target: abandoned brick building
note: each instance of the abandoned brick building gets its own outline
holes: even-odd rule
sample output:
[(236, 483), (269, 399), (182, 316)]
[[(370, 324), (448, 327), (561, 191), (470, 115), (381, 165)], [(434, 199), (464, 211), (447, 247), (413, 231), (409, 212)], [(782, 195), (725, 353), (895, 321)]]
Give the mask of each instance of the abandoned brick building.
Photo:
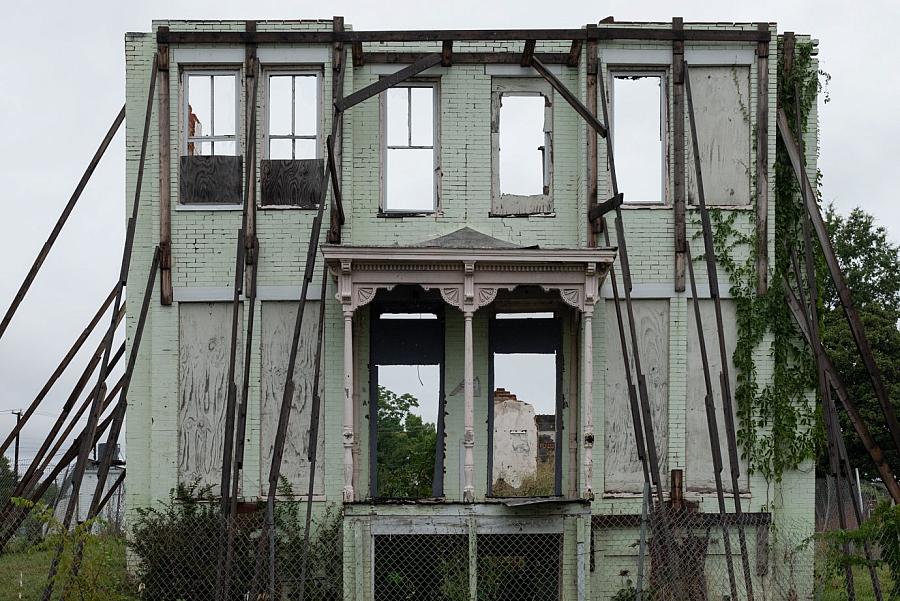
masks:
[[(306, 295), (280, 474), (294, 498), (305, 499), (311, 473), (316, 515), (332, 506), (341, 517), (344, 599), (393, 599), (385, 573), (403, 545), (416, 550), (419, 572), (437, 581), (452, 548), (466, 556), (465, 595), (454, 597), (439, 585), (418, 598), (470, 598), (489, 584), (482, 565), (491, 554), (518, 558), (506, 566), (541, 599), (609, 599), (634, 579), (647, 462), (637, 450), (630, 386), (646, 398), (659, 487), (694, 514), (715, 514), (718, 509), (694, 301), (687, 266), (695, 256), (699, 311), (710, 350), (719, 346), (711, 285), (702, 264), (703, 242), (685, 81), (689, 77), (706, 204), (729, 216), (739, 231), (757, 236), (758, 287), (764, 291), (773, 249), (778, 41), (775, 24), (603, 23), (570, 30), (356, 32), (338, 19), (311, 21), (164, 21), (126, 37), (128, 115), (143, 114), (151, 75), (157, 78), (128, 297), (140, 298), (153, 247), (160, 245), (161, 275), (131, 385), (127, 428), (129, 512), (165, 500), (176, 486), (196, 483), (219, 495), (223, 460), (233, 443), (242, 447), (236, 496), (242, 507), (266, 500), (299, 299)], [(740, 462), (739, 486), (753, 583), (811, 572), (811, 556), (800, 553), (789, 567), (768, 557), (768, 541), (753, 524), (783, 523), (813, 531), (814, 476), (810, 463), (769, 481)], [(705, 550), (707, 598), (728, 594), (721, 540), (713, 535)], [(619, 335), (632, 329), (624, 302), (627, 291), (644, 379), (631, 383)], [(737, 325), (727, 272), (719, 270), (724, 340), (731, 358)], [(127, 119), (127, 190), (135, 190), (143, 119)], [(246, 398), (246, 425), (228, 442), (228, 399)], [(730, 456), (719, 380), (714, 389), (722, 457)], [(397, 437), (415, 438), (429, 445), (425, 455), (395, 454)], [(309, 456), (315, 392), (322, 396), (314, 471)], [(773, 359), (763, 344), (754, 351), (761, 383), (771, 376)], [(403, 381), (430, 389), (410, 406)], [(321, 242), (307, 261), (311, 228), (321, 224)], [(804, 141), (816, 149), (814, 111)], [(318, 387), (315, 362), (320, 335), (324, 337)], [(233, 306), (239, 306), (237, 340), (231, 336)], [(627, 248), (627, 266), (614, 219), (617, 214)], [(719, 353), (709, 351), (710, 370), (720, 373)], [(129, 336), (139, 307), (128, 303)], [(808, 171), (815, 174), (815, 152), (809, 152)], [(728, 364), (732, 390), (739, 374)], [(621, 324), (614, 299), (622, 296)]]

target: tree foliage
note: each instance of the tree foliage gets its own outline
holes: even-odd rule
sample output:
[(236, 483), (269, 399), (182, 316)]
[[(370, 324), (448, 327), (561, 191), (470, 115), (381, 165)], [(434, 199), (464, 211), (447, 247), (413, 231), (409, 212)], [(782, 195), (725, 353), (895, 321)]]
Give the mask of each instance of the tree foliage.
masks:
[(399, 395), (382, 386), (378, 387), (377, 460), (378, 496), (392, 498), (424, 498), (433, 496), (432, 490), (437, 437), (435, 424), (424, 422), (421, 417), (411, 412), (412, 408), (420, 406), (418, 399), (407, 393)]
[[(830, 236), (837, 258), (851, 291), (884, 381), (887, 392), (896, 410), (900, 413), (900, 306), (900, 247), (890, 242), (884, 227), (877, 225), (873, 217), (857, 207), (845, 216), (838, 214), (833, 207), (828, 207), (825, 215)], [(900, 466), (900, 454), (894, 447), (868, 374), (856, 346), (831, 277), (825, 276), (823, 280), (823, 340), (831, 358), (847, 389), (876, 440), (885, 452), (890, 465)], [(855, 436), (853, 428), (844, 412), (840, 412), (851, 463), (869, 478), (877, 477), (877, 473), (865, 449)]]

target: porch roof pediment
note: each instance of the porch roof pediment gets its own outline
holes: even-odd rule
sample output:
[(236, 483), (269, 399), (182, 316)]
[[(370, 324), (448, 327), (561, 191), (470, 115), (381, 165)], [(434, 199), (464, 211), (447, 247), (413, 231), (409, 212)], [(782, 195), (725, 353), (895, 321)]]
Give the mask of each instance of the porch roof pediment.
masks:
[(322, 251), (330, 269), (338, 279), (338, 299), (349, 312), (370, 302), (378, 289), (390, 289), (399, 284), (419, 285), (426, 289), (438, 289), (446, 302), (464, 311), (474, 311), (492, 302), (500, 289), (511, 289), (523, 285), (537, 285), (546, 290), (558, 290), (564, 302), (582, 311), (591, 311), (598, 295), (599, 286), (616, 257), (616, 248), (555, 248), (523, 247), (485, 235), (469, 228), (463, 228), (450, 234), (410, 246), (377, 246), (323, 245)]

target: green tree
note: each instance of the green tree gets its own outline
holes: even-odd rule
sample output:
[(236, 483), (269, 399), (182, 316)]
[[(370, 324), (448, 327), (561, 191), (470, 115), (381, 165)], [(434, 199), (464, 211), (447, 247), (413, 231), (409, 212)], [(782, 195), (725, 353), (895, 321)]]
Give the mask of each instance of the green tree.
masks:
[[(882, 375), (888, 395), (896, 410), (900, 413), (900, 306), (900, 246), (889, 242), (885, 227), (877, 225), (873, 217), (857, 207), (845, 216), (840, 215), (829, 205), (825, 213), (829, 234), (839, 263), (850, 288)], [(886, 453), (889, 464), (896, 469), (900, 466), (900, 455), (894, 447), (866, 369), (861, 360), (835, 288), (827, 274), (823, 280), (823, 298), (822, 327), (824, 343), (844, 383), (876, 440)], [(877, 472), (843, 411), (839, 411), (850, 460), (868, 478), (877, 478)]]
[(417, 398), (407, 393), (399, 395), (380, 385), (378, 391), (377, 456), (377, 470), (378, 496), (394, 498), (421, 498), (433, 496), (432, 490), (437, 436), (435, 424), (424, 422), (422, 418), (409, 410), (420, 405)]

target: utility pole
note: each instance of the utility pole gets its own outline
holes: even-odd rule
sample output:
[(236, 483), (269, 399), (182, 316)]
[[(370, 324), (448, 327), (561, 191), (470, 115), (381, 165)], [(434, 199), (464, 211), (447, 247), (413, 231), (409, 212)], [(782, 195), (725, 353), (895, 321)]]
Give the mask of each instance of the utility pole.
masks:
[[(18, 482), (19, 478), (19, 462), (20, 440), (20, 434), (18, 426), (17, 429), (14, 446), (14, 472), (15, 482)], [(21, 420), (23, 413), (21, 409), (12, 412), (16, 417), (17, 426)]]

